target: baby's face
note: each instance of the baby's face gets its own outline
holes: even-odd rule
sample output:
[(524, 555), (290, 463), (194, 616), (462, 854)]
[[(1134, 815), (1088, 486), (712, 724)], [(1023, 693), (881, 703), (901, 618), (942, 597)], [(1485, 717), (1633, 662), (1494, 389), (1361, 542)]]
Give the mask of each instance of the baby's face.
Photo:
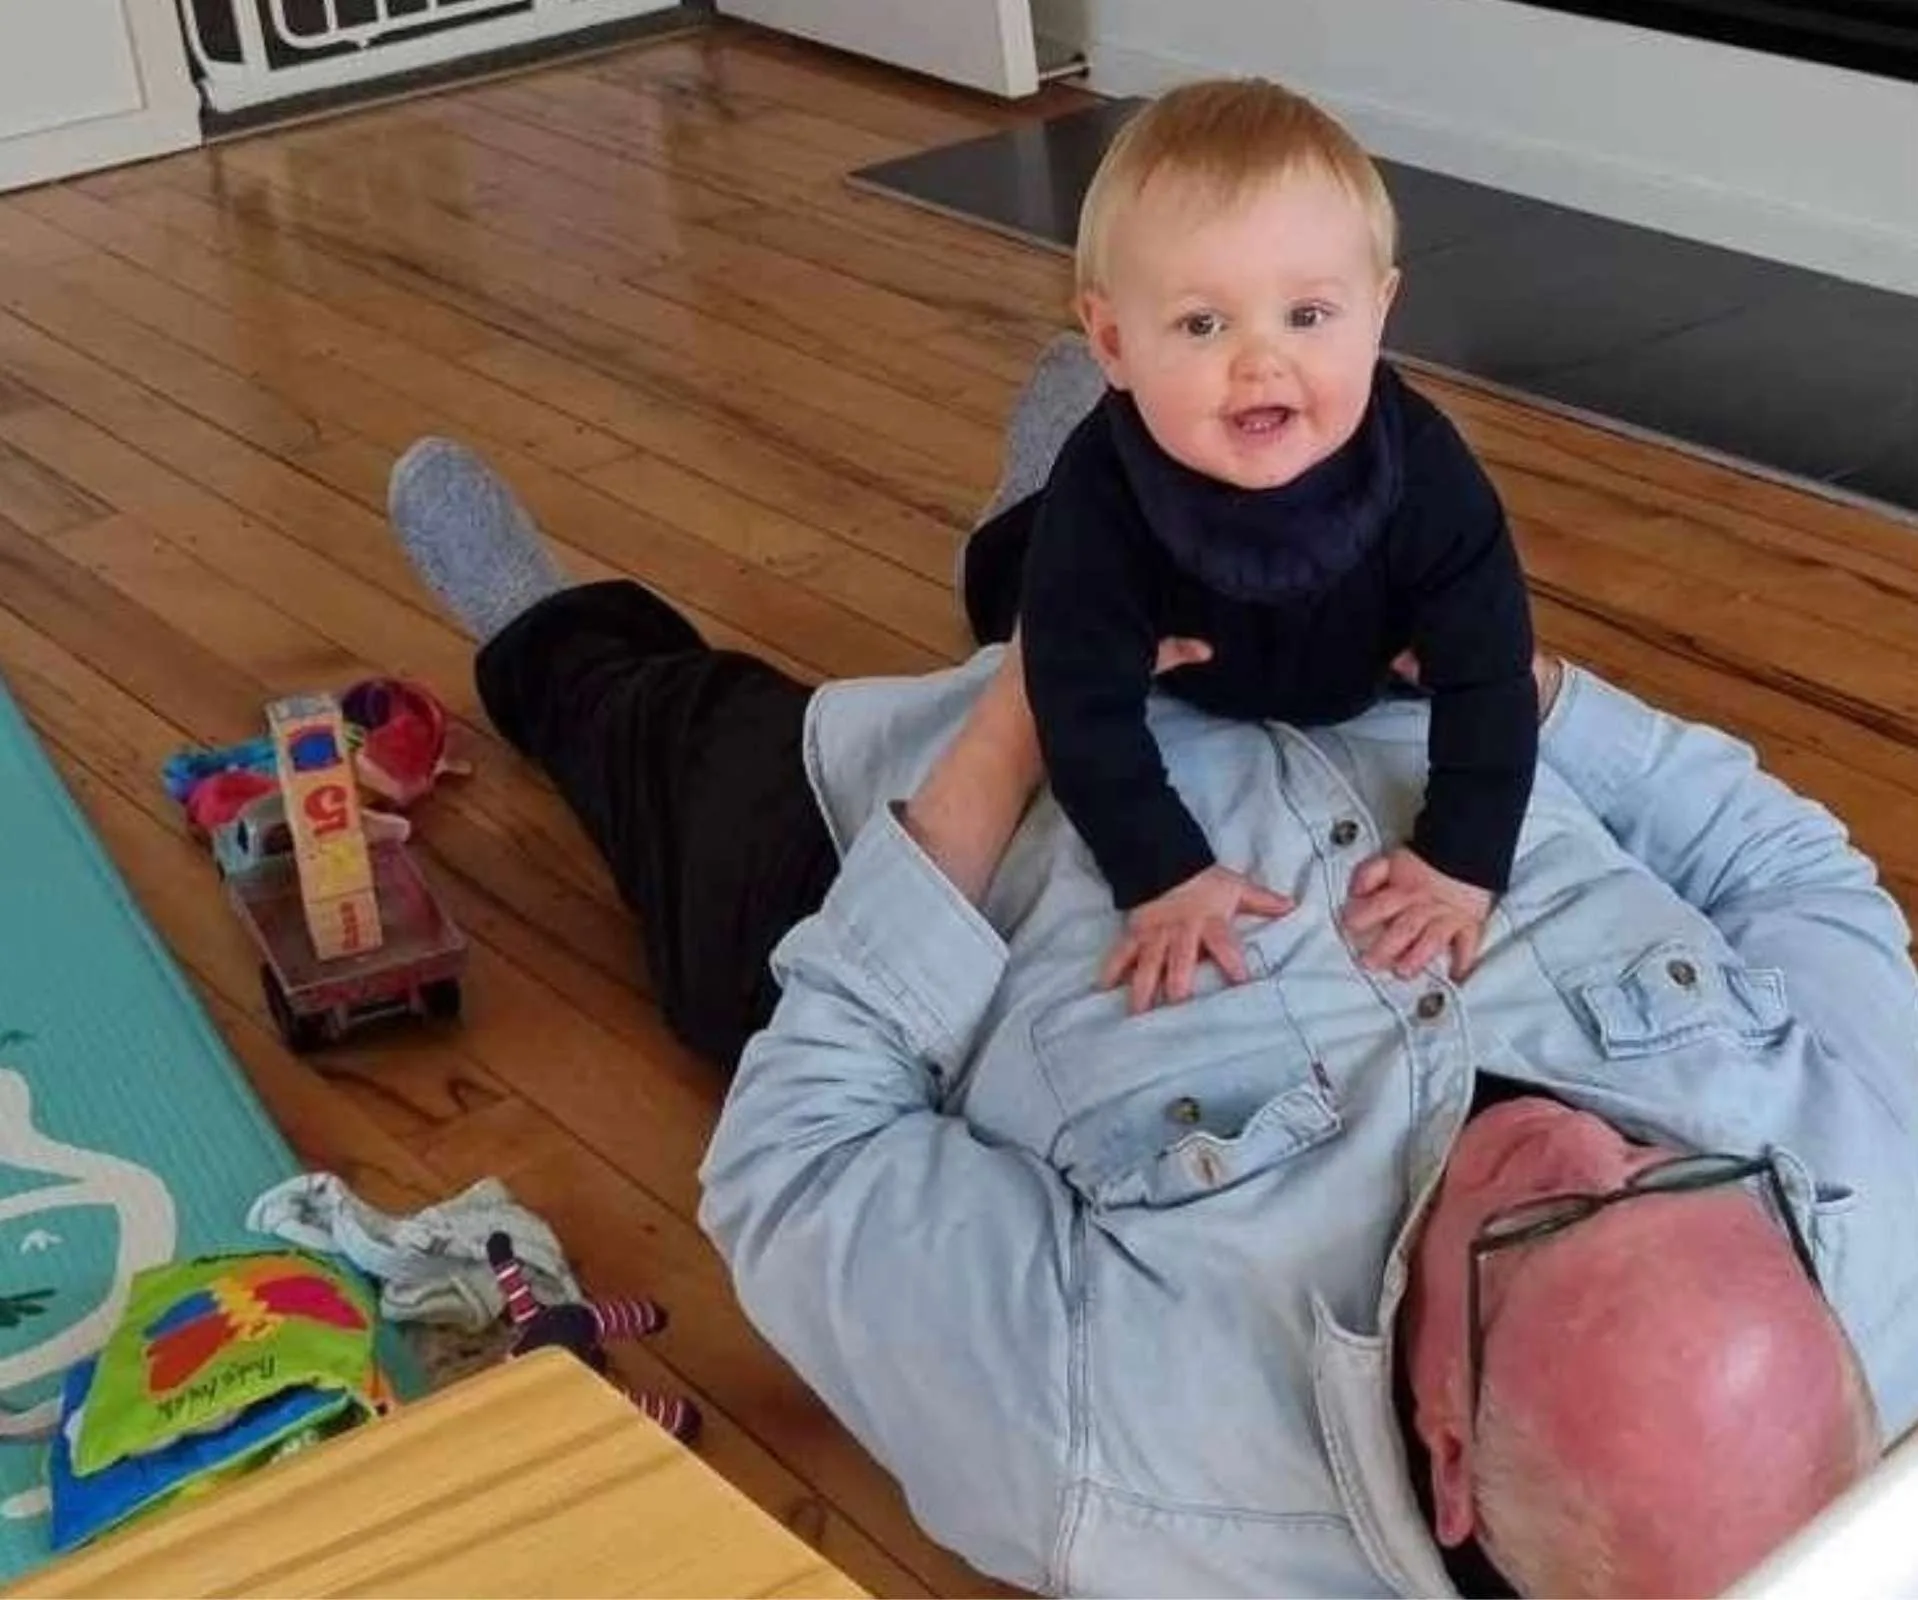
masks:
[(1106, 289), (1086, 294), (1081, 307), (1092, 347), (1113, 386), (1130, 391), (1154, 439), (1174, 458), (1211, 477), (1250, 490), (1288, 484), (1351, 439), (1366, 412), (1383, 326), (1398, 275), (1379, 269), (1363, 205), (1329, 177), (1302, 174), (1254, 190), (1231, 210), (1210, 209), (1175, 182), (1153, 184), (1115, 221)]

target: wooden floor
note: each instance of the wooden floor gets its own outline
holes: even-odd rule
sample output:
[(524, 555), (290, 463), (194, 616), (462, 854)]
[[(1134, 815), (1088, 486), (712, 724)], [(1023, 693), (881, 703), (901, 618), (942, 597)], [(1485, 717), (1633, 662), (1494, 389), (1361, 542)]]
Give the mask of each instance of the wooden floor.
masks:
[[(694, 1392), (707, 1412), (709, 1460), (880, 1593), (977, 1592), (980, 1581), (917, 1533), (891, 1485), (747, 1328), (694, 1221), (697, 1163), (720, 1096), (714, 1077), (668, 1039), (636, 973), (634, 941), (602, 871), (551, 794), (479, 725), (464, 643), (411, 578), (381, 519), (385, 471), (399, 448), (424, 431), (457, 433), (483, 448), (518, 483), (579, 574), (634, 573), (684, 604), (721, 639), (766, 650), (807, 676), (909, 671), (952, 660), (964, 647), (948, 586), (955, 545), (997, 471), (997, 430), (1029, 358), (1065, 317), (1063, 261), (845, 188), (846, 169), (1071, 105), (1066, 93), (1016, 111), (748, 33), (718, 30), (0, 199), (0, 671), (300, 1153), (388, 1205), (411, 1208), (494, 1172), (553, 1220), (592, 1286), (659, 1296), (675, 1321), (627, 1376)], [(1429, 385), (1490, 463), (1519, 529), (1546, 640), (1674, 708), (1732, 726), (1849, 823), (1909, 907), (1917, 887), (1918, 539), (1903, 526), (1447, 385)], [(156, 777), (178, 745), (250, 735), (268, 696), (376, 671), (420, 674), (465, 718), (475, 778), (434, 798), (422, 821), (430, 867), (475, 941), (465, 1028), (338, 1051), (319, 1070), (285, 1056), (268, 1032), (248, 950)]]

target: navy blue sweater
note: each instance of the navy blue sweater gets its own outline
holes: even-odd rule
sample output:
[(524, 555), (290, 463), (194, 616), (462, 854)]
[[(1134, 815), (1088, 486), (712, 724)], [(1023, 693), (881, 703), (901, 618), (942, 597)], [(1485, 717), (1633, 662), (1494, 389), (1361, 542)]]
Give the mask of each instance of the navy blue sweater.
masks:
[(1505, 888), (1536, 761), (1537, 723), (1530, 616), (1522, 575), (1497, 494), (1450, 421), (1381, 362), (1366, 419), (1347, 446), (1278, 490), (1242, 491), (1190, 470), (1156, 446), (1128, 395), (1111, 391), (1068, 440), (1036, 505), (1019, 606), (1027, 685), (1054, 794), (1091, 849), (1122, 909), (1147, 902), (1214, 863), (1207, 839), (1172, 787), (1144, 716), (1158, 640), (1192, 636), (1212, 644), (1213, 659), (1162, 678), (1165, 689), (1222, 716), (1324, 726), (1357, 715), (1388, 686), (1390, 661), (1410, 646), (1431, 699), (1428, 789), (1410, 846), (1439, 871), (1496, 892)]

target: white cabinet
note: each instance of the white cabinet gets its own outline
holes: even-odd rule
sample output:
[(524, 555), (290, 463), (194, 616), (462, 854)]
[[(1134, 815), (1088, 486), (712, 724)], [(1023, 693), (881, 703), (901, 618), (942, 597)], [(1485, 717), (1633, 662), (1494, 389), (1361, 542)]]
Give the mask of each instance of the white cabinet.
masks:
[(173, 0), (0, 0), (0, 191), (189, 146), (201, 140), (198, 96), (191, 79)]
[(922, 73), (1008, 97), (1034, 94), (1040, 83), (1029, 0), (717, 0), (720, 12)]

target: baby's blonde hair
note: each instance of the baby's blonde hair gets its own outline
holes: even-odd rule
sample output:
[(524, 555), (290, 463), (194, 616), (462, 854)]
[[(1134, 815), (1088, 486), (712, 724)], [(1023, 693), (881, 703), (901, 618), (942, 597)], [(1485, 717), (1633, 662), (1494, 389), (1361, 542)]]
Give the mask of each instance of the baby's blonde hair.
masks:
[(1198, 186), (1203, 202), (1225, 210), (1256, 186), (1307, 171), (1331, 178), (1364, 208), (1379, 274), (1390, 272), (1396, 259), (1397, 217), (1382, 178), (1368, 154), (1341, 124), (1307, 99), (1269, 81), (1251, 78), (1210, 80), (1178, 87), (1155, 101), (1126, 124), (1103, 157), (1082, 206), (1076, 254), (1077, 286), (1080, 293), (1108, 288), (1111, 239), (1118, 218), (1154, 183), (1163, 180)]

